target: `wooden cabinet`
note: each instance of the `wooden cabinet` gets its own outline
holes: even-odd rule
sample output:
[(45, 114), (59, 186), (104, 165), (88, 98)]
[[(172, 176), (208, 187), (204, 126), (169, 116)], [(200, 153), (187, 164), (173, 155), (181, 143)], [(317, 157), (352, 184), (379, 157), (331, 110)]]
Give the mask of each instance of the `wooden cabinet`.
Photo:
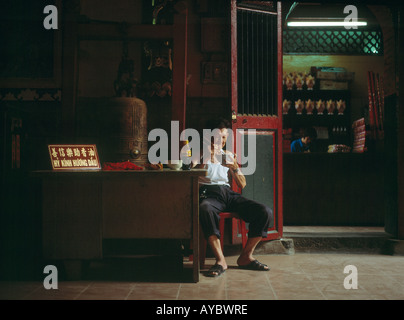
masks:
[(199, 203), (198, 178), (206, 174), (206, 170), (176, 171), (171, 170), (157, 171), (64, 171), (60, 172), (50, 171), (42, 171), (34, 172), (34, 176), (41, 178), (42, 186), (43, 255), (45, 259), (63, 260), (69, 278), (79, 278), (82, 261), (104, 258), (103, 240), (110, 239), (187, 239), (192, 241), (194, 259), (193, 268), (193, 280), (198, 283), (199, 275)]

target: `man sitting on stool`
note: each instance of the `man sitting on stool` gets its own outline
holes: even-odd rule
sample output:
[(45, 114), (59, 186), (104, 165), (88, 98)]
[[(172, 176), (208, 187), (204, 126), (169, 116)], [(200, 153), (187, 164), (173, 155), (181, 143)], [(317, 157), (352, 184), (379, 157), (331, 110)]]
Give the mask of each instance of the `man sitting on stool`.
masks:
[[(200, 204), (199, 211), (201, 228), (205, 237), (211, 248), (216, 259), (215, 265), (210, 268), (206, 275), (214, 277), (221, 275), (228, 267), (223, 253), (221, 248), (219, 226), (219, 213), (224, 212), (233, 212), (237, 213), (239, 217), (249, 224), (248, 240), (237, 261), (239, 268), (254, 270), (268, 271), (270, 267), (261, 263), (252, 256), (254, 250), (263, 237), (267, 237), (267, 231), (273, 220), (273, 213), (271, 209), (265, 205), (246, 198), (231, 189), (229, 181), (233, 179), (237, 185), (242, 189), (246, 186), (246, 181), (245, 177), (239, 168), (235, 155), (228, 151), (223, 150), (227, 140), (229, 124), (226, 120), (219, 120), (217, 124), (209, 129), (220, 129), (220, 136), (214, 138), (210, 145), (210, 159), (204, 164), (197, 165), (201, 168), (207, 168), (207, 175), (200, 179)], [(226, 156), (228, 161), (220, 161), (217, 159), (222, 159), (222, 155)]]

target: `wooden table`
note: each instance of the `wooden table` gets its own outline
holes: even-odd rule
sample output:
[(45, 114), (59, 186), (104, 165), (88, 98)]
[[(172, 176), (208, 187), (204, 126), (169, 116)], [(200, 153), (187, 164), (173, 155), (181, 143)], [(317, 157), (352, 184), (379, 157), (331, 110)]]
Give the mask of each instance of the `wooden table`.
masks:
[(102, 244), (104, 239), (192, 239), (193, 253), (193, 282), (199, 282), (199, 208), (198, 177), (206, 175), (206, 170), (173, 171), (168, 169), (161, 171), (98, 171), (35, 171), (33, 175), (42, 179), (43, 243), (43, 253), (45, 259), (63, 260), (66, 267), (74, 271), (80, 261), (103, 258), (103, 249)]

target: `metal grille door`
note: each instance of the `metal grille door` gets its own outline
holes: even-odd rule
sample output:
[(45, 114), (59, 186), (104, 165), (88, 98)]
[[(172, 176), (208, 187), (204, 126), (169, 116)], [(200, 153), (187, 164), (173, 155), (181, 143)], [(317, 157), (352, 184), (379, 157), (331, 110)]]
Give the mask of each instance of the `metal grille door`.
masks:
[(237, 14), (238, 81), (238, 113), (245, 115), (277, 115), (277, 36), (277, 15), (273, 13), (252, 11), (238, 8)]
[[(255, 156), (253, 160), (256, 170), (251, 174), (246, 175), (247, 185), (241, 192), (249, 198), (254, 199), (271, 207), (274, 213), (274, 223), (269, 227), (267, 240), (282, 238), (283, 230), (282, 153), (282, 29), (281, 6), (280, 2), (231, 0), (231, 93), (233, 132), (240, 132), (243, 137), (255, 136)], [(243, 155), (244, 150), (238, 153), (241, 164), (245, 158), (250, 162), (251, 154)], [(235, 150), (246, 149), (245, 141), (235, 143)], [(233, 227), (233, 240), (237, 230)]]

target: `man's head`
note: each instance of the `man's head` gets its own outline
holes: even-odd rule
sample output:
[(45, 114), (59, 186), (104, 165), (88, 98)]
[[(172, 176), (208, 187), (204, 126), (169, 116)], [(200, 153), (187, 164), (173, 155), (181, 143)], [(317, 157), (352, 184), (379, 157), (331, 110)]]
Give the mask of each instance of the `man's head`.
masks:
[[(209, 122), (206, 129), (215, 130), (214, 133), (215, 131), (214, 137), (212, 137), (211, 143), (215, 145), (220, 148), (223, 148), (226, 144), (229, 134), (230, 122), (223, 118), (219, 118)], [(218, 131), (214, 129), (218, 129), (220, 131)]]
[(303, 144), (307, 146), (308, 145), (312, 143), (317, 137), (317, 133), (315, 129), (311, 127), (310, 128), (306, 128), (303, 133), (303, 136), (301, 140)]

